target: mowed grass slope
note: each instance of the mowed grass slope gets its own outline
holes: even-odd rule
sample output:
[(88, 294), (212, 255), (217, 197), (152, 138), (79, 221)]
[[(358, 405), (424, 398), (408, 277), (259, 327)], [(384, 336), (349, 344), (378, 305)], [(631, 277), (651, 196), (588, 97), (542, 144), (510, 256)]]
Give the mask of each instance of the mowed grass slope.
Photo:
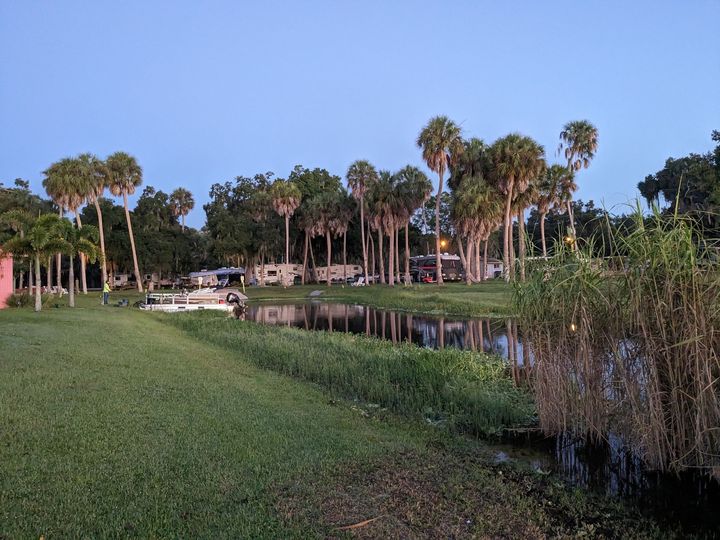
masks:
[(276, 286), (246, 288), (246, 293), (250, 300), (272, 300), (285, 301), (306, 299), (311, 292), (317, 290), (322, 291), (322, 299), (349, 303), (357, 303), (376, 307), (427, 313), (478, 317), (511, 314), (510, 302), (513, 287), (498, 279), (468, 286), (464, 283), (450, 283), (439, 286), (435, 284), (414, 284), (410, 286), (397, 285), (393, 287), (382, 285), (359, 287), (343, 286), (336, 284), (329, 287), (323, 284), (316, 284), (284, 288)]
[(326, 394), (303, 383), (252, 367), (230, 351), (191, 339), (177, 329), (161, 323), (153, 316), (128, 309), (94, 306), (96, 299), (81, 302), (93, 308), (51, 309), (38, 314), (23, 310), (0, 311), (0, 538), (78, 536), (205, 537), (232, 533), (236, 537), (291, 537), (300, 534), (278, 520), (270, 487), (334, 467), (339, 462), (358, 461), (415, 445), (421, 436), (394, 422), (371, 422), (347, 407), (330, 406)]

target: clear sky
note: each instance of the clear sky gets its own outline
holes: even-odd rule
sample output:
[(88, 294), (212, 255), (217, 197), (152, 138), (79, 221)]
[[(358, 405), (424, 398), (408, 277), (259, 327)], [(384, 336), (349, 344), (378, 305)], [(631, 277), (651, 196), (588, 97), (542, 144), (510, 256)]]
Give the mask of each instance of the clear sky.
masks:
[(635, 184), (662, 166), (666, 157), (709, 150), (711, 129), (720, 129), (720, 0), (591, 2), (363, 1), (66, 1), (0, 0), (0, 182), (23, 177), (40, 193), (43, 168), (62, 157), (88, 151), (103, 157), (118, 149), (134, 154), (144, 169), (144, 182), (167, 192), (180, 185), (194, 192), (197, 203), (187, 222), (196, 227), (205, 222), (202, 207), (212, 183), (269, 170), (283, 177), (297, 163), (343, 175), (351, 161), (364, 157), (380, 168), (395, 170), (408, 163), (422, 165), (415, 138), (430, 116), (445, 114), (462, 125), (465, 134), (491, 141), (514, 130), (532, 136), (545, 146), (549, 158), (555, 159), (559, 131), (566, 120), (589, 119), (600, 129), (600, 147), (592, 166), (579, 174), (579, 197), (615, 206), (636, 195)]

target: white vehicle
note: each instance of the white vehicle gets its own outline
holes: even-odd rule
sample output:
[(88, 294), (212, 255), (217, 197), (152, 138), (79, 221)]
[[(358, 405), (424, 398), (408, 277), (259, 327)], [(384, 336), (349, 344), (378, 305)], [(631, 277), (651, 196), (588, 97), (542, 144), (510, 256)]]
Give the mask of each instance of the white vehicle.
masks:
[(294, 284), (296, 280), (302, 279), (303, 265), (299, 264), (285, 264), (267, 263), (263, 265), (256, 265), (254, 268), (254, 279), (256, 284), (289, 286)]
[[(331, 282), (345, 282), (346, 278), (349, 280), (355, 281), (359, 276), (363, 275), (363, 270), (361, 265), (330, 265), (330, 276)], [(321, 283), (326, 282), (327, 280), (328, 267), (317, 267), (315, 270), (314, 275), (316, 282)]]

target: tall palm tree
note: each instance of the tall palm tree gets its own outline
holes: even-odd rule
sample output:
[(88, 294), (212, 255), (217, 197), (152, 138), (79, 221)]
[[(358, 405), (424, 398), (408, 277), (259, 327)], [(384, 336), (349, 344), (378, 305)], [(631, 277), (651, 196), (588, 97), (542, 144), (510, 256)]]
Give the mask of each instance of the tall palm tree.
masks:
[(511, 267), (512, 262), (511, 253), (514, 249), (511, 237), (512, 225), (512, 207), (515, 197), (526, 190), (531, 179), (536, 178), (544, 165), (544, 148), (531, 138), (514, 133), (497, 140), (490, 149), (494, 179), (498, 188), (505, 196), (503, 259), (505, 280), (509, 282), (515, 270)]
[(59, 216), (52, 214), (44, 214), (37, 218), (25, 235), (18, 233), (2, 246), (2, 250), (11, 253), (29, 257), (34, 261), (35, 271), (35, 304), (34, 309), (37, 313), (42, 310), (40, 261), (53, 254), (66, 248), (61, 233), (63, 220)]
[(552, 210), (559, 208), (563, 200), (562, 189), (565, 184), (568, 177), (572, 178), (574, 173), (561, 165), (554, 164), (546, 168), (538, 183), (538, 194), (536, 204), (539, 216), (543, 257), (547, 257), (547, 253), (545, 229), (546, 215)]
[(112, 154), (106, 159), (106, 163), (109, 174), (109, 181), (108, 186), (112, 194), (116, 196), (123, 196), (124, 206), (133, 259), (134, 269), (134, 273), (139, 293), (144, 291), (140, 274), (128, 202), (128, 195), (132, 195), (137, 187), (142, 184), (142, 169), (134, 157), (124, 152), (119, 151)]
[[(110, 177), (109, 171), (105, 163), (94, 155), (89, 153), (79, 155), (78, 159), (83, 180), (82, 185), (87, 188), (86, 198), (91, 201), (94, 205), (98, 219), (98, 226), (100, 246), (100, 259), (102, 278), (103, 285), (108, 279), (104, 232), (102, 211), (98, 200), (103, 196), (108, 184)], [(78, 252), (81, 256), (85, 257), (84, 252)]]
[[(525, 227), (525, 210), (529, 207), (537, 203), (538, 197), (538, 177), (530, 179), (527, 189), (521, 193), (516, 197), (513, 205), (517, 215), (518, 223), (518, 250), (521, 281), (525, 281), (526, 238)], [(542, 170), (537, 172), (541, 178)]]
[(347, 232), (354, 213), (354, 205), (351, 197), (343, 190), (339, 193), (337, 206), (331, 221), (331, 227), (335, 236), (343, 236), (343, 272), (344, 282), (347, 283)]
[(186, 189), (181, 187), (176, 189), (171, 193), (169, 201), (171, 210), (174, 216), (181, 216), (181, 228), (184, 233), (185, 227), (185, 218), (194, 207), (195, 202), (192, 193)]
[[(45, 178), (42, 183), (48, 194), (61, 208), (65, 208), (75, 214), (75, 218), (79, 228), (83, 228), (80, 216), (79, 209), (86, 201), (91, 188), (89, 182), (90, 177), (86, 174), (82, 161), (78, 158), (64, 158), (53, 164), (44, 172)], [(82, 255), (80, 259), (81, 267), (81, 282), (83, 294), (87, 294), (87, 280), (85, 259)]]
[(276, 213), (285, 219), (285, 264), (290, 264), (289, 251), (289, 221), (292, 216), (301, 203), (302, 196), (300, 190), (294, 182), (281, 179), (276, 179), (270, 189), (270, 195), (273, 207)]
[(99, 231), (96, 227), (89, 225), (79, 228), (74, 227), (70, 221), (62, 220), (61, 236), (64, 243), (63, 252), (68, 255), (70, 260), (69, 269), (69, 278), (68, 303), (69, 307), (75, 307), (74, 280), (74, 260), (76, 256), (81, 255), (87, 257), (90, 262), (94, 262), (97, 258), (99, 254), (97, 243), (99, 236)]
[[(587, 120), (579, 120), (566, 123), (560, 133), (560, 140), (558, 152), (564, 152), (564, 155), (567, 160), (567, 167), (568, 171), (578, 171), (582, 168), (588, 168), (598, 148), (598, 130), (592, 123)], [(570, 224), (570, 232), (574, 239), (576, 235), (572, 205), (572, 196), (567, 202), (567, 208)]]
[(363, 257), (363, 267), (365, 282), (368, 283), (368, 259), (367, 246), (365, 238), (365, 219), (364, 215), (365, 205), (365, 194), (370, 186), (378, 181), (378, 175), (376, 170), (372, 164), (366, 160), (357, 160), (349, 166), (346, 176), (348, 184), (352, 192), (352, 196), (358, 201), (360, 209), (360, 219), (361, 237)]
[(332, 191), (320, 192), (310, 200), (311, 212), (315, 217), (316, 223), (315, 229), (318, 234), (326, 237), (327, 260), (327, 265), (326, 282), (328, 287), (331, 286), (331, 273), (330, 268), (332, 264), (332, 238), (335, 234), (336, 215), (340, 200), (340, 193)]
[(410, 260), (409, 237), (409, 226), (410, 220), (414, 213), (426, 203), (430, 196), (432, 189), (432, 185), (430, 181), (422, 171), (416, 167), (408, 165), (398, 172), (399, 189), (401, 193), (402, 205), (400, 217), (405, 229), (405, 284), (410, 283)]
[(442, 264), (440, 256), (441, 249), (440, 244), (440, 216), (441, 196), (443, 192), (443, 181), (445, 172), (453, 165), (459, 156), (463, 153), (464, 147), (461, 135), (461, 128), (445, 116), (436, 116), (430, 120), (420, 133), (416, 142), (417, 146), (422, 149), (422, 157), (432, 171), (438, 173), (438, 188), (436, 196), (435, 221), (436, 251), (436, 272), (438, 285), (442, 285)]

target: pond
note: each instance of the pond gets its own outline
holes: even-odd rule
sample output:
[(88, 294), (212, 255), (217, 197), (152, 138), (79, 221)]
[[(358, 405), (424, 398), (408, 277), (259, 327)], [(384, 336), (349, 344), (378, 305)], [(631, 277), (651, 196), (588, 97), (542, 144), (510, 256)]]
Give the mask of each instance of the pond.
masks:
[(530, 363), (527, 351), (523, 349), (521, 335), (513, 321), (501, 319), (457, 318), (395, 311), (360, 305), (316, 301), (310, 302), (279, 304), (248, 304), (245, 319), (265, 324), (288, 326), (310, 330), (363, 334), (388, 340), (394, 343), (409, 342), (426, 348), (439, 349), (449, 347), (497, 354), (522, 366)]
[[(620, 439), (612, 436), (603, 445), (588, 445), (569, 437), (543, 438), (533, 431), (531, 436), (523, 435), (514, 437), (505, 444), (491, 445), (498, 463), (512, 462), (531, 468), (541, 474), (552, 473), (573, 485), (612, 496), (628, 499), (648, 513), (670, 522), (682, 522), (687, 529), (703, 535), (710, 531), (720, 530), (720, 484), (701, 474), (691, 472), (675, 475), (648, 470), (638, 456), (627, 450)], [(523, 347), (523, 334), (512, 320), (446, 317), (381, 309), (359, 305), (313, 301), (298, 303), (274, 304), (247, 304), (245, 319), (263, 324), (287, 326), (310, 330), (364, 334), (397, 343), (406, 342), (433, 349), (454, 348), (498, 354), (511, 362), (516, 380), (533, 364), (529, 347)]]

